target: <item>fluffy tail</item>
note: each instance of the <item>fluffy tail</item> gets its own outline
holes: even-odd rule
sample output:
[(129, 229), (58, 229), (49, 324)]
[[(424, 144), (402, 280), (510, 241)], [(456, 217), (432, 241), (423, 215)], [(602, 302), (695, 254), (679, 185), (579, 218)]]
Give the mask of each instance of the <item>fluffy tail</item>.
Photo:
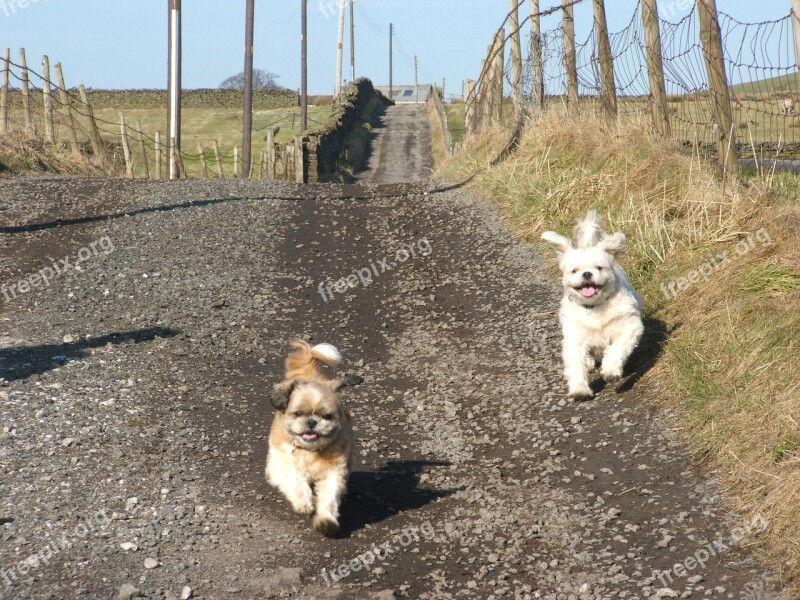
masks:
[(286, 359), (286, 379), (317, 379), (320, 375), (319, 367), (322, 364), (337, 368), (343, 358), (337, 348), (330, 344), (324, 343), (313, 346), (302, 340), (297, 339), (292, 342), (293, 350)]
[(583, 219), (580, 219), (575, 226), (573, 232), (577, 248), (590, 248), (598, 244), (605, 235), (603, 219), (596, 210), (590, 210)]

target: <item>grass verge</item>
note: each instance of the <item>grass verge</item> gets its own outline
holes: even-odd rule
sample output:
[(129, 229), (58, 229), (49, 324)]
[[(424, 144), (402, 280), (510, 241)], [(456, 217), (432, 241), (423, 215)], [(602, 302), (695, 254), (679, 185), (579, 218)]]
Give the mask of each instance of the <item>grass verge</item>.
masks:
[(569, 233), (576, 218), (592, 207), (603, 211), (609, 228), (626, 232), (630, 248), (622, 262), (645, 299), (647, 319), (668, 331), (661, 357), (643, 379), (645, 389), (652, 389), (679, 414), (689, 434), (694, 457), (716, 472), (732, 509), (745, 515), (761, 514), (770, 525), (760, 546), (788, 584), (798, 585), (800, 568), (800, 387), (797, 376), (800, 321), (800, 205), (775, 193), (775, 188), (761, 180), (723, 185), (712, 167), (680, 152), (675, 143), (656, 137), (645, 120), (611, 125), (589, 114), (576, 119), (554, 110), (527, 130), (519, 148), (509, 159), (493, 167), (489, 163), (506, 141), (507, 133), (495, 133), (468, 142), (458, 155), (439, 164), (438, 176), (462, 180), (478, 172), (472, 184), (497, 203), (523, 238), (535, 242), (546, 228)]

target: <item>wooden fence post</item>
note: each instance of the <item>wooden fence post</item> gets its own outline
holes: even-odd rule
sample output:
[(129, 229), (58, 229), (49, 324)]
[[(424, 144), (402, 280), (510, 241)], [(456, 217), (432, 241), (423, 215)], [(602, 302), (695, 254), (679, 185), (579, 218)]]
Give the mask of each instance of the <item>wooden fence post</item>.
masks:
[(800, 66), (800, 0), (792, 0), (792, 20), (795, 54), (795, 61), (799, 68)]
[(267, 156), (266, 149), (262, 149), (260, 157), (260, 167), (259, 178), (263, 180), (266, 175), (266, 166)]
[(539, 112), (543, 109), (544, 101), (544, 78), (543, 74), (544, 68), (543, 62), (540, 14), (540, 0), (530, 0), (531, 20), (531, 58), (532, 64), (533, 92), (532, 102), (534, 112)]
[(132, 179), (134, 178), (134, 174), (132, 158), (124, 115), (120, 111), (120, 126), (124, 157), (126, 165), (126, 173), (127, 177)]
[(494, 99), (493, 106), (493, 122), (498, 126), (502, 126), (503, 108), (504, 74), (505, 68), (505, 29), (500, 29), (497, 34), (494, 62), (494, 75), (491, 81)]
[(234, 164), (233, 165), (233, 177), (238, 179), (239, 175), (239, 151), (238, 146), (234, 146), (233, 157)]
[(198, 146), (199, 155), (203, 172), (204, 178), (209, 179), (209, 173), (208, 166), (205, 154), (205, 150), (201, 142)]
[(79, 91), (82, 102), (86, 108), (86, 113), (89, 120), (89, 133), (94, 155), (102, 166), (108, 166), (104, 145), (101, 137), (94, 117), (93, 110), (89, 101), (85, 87), (82, 83), (79, 87)]
[(163, 178), (162, 167), (162, 148), (161, 135), (160, 131), (156, 131), (154, 139), (155, 139), (155, 156), (156, 178), (157, 180), (161, 180)]
[(700, 23), (700, 36), (707, 69), (712, 107), (712, 111), (717, 125), (718, 137), (717, 146), (719, 163), (723, 170), (723, 176), (736, 176), (738, 172), (738, 155), (735, 143), (735, 134), (729, 86), (725, 69), (724, 54), (716, 4), (716, 0), (698, 0), (697, 4)]
[(571, 112), (577, 113), (578, 109), (579, 95), (577, 68), (577, 57), (575, 43), (574, 12), (574, 7), (571, 0), (563, 0), (563, 31), (566, 73), (567, 77), (568, 97), (568, 107)]
[[(490, 74), (489, 71), (489, 66), (485, 58), (480, 64), (479, 78), (476, 99), (475, 118), (474, 116), (475, 126), (475, 132), (481, 132), (488, 122), (489, 106), (489, 85), (488, 83)], [(491, 53), (491, 45), (488, 52)], [(489, 55), (487, 52), (487, 59)]]
[(9, 90), (10, 84), (9, 80), (10, 72), (10, 48), (5, 48), (3, 54), (3, 86), (0, 92), (0, 133), (6, 134), (9, 130), (8, 121), (9, 99)]
[(42, 68), (43, 84), (42, 84), (44, 111), (46, 140), (54, 144), (56, 140), (55, 134), (52, 89), (50, 79), (50, 65), (48, 55), (42, 56)]
[(510, 4), (510, 35), (511, 47), (512, 69), (512, 86), (514, 98), (515, 109), (519, 115), (522, 110), (522, 61), (521, 38), (519, 19), (519, 0), (509, 0)]
[(73, 154), (81, 155), (80, 149), (74, 115), (73, 115), (70, 96), (67, 91), (61, 63), (55, 63), (54, 68), (56, 73), (60, 102), (65, 107), (67, 116), (70, 136), (70, 143)]
[(26, 130), (31, 137), (35, 134), (32, 117), (31, 108), (30, 88), (29, 79), (29, 74), (27, 66), (26, 53), (24, 48), (20, 48), (21, 83), (22, 93), (23, 111)]
[(294, 151), (295, 159), (295, 183), (306, 183), (305, 170), (305, 162), (304, 158), (305, 150), (302, 136), (295, 136), (295, 143)]
[(476, 81), (469, 79), (465, 81), (465, 126), (464, 136), (466, 137), (471, 136), (474, 132), (475, 126), (476, 104), (477, 100), (476, 95)]
[(614, 72), (613, 55), (610, 45), (605, 7), (605, 0), (594, 0), (594, 9), (595, 31), (597, 38), (599, 59), (601, 70), (601, 91), (605, 112), (610, 119), (616, 119), (618, 110)]
[(276, 179), (276, 164), (275, 141), (275, 130), (271, 126), (267, 131), (267, 179), (272, 180)]
[(213, 145), (217, 170), (217, 174), (220, 179), (224, 179), (225, 178), (223, 169), (223, 165), (221, 157), (217, 140), (215, 138)]
[(659, 18), (656, 0), (641, 0), (642, 15), (645, 37), (646, 53), (650, 90), (649, 101), (654, 127), (659, 134), (668, 139), (671, 135), (671, 127), (669, 116), (663, 65)]
[(143, 129), (140, 121), (136, 120), (137, 135), (137, 139), (143, 163), (144, 171), (145, 178), (149, 180), (150, 176), (149, 162), (147, 156), (147, 150), (144, 138)]

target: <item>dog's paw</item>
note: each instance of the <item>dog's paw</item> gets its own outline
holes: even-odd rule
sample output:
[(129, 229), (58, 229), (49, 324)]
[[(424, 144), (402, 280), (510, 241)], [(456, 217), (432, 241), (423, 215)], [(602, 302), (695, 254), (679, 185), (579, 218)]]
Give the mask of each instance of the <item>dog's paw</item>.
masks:
[(606, 366), (602, 366), (600, 373), (605, 382), (612, 385), (618, 383), (623, 377), (622, 368), (616, 366), (612, 367)]
[(336, 520), (328, 516), (317, 515), (313, 521), (313, 528), (327, 537), (334, 537), (340, 532), (340, 525)]
[(594, 397), (594, 393), (588, 385), (582, 385), (574, 387), (570, 390), (568, 395), (573, 399), (577, 401), (583, 401), (590, 400)]
[(312, 502), (308, 501), (309, 502), (293, 502), (292, 504), (294, 512), (301, 515), (306, 516), (310, 515), (315, 511), (314, 506)]

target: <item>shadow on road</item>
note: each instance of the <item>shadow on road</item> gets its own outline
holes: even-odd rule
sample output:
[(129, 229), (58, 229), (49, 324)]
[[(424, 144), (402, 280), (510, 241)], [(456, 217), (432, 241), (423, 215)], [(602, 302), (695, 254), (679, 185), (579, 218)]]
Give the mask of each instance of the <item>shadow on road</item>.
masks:
[(0, 377), (9, 381), (19, 380), (57, 368), (73, 360), (86, 357), (89, 349), (101, 347), (110, 344), (118, 345), (128, 342), (139, 343), (153, 340), (158, 337), (165, 338), (171, 338), (181, 332), (177, 330), (157, 327), (118, 333), (110, 333), (106, 335), (89, 339), (81, 339), (75, 342), (66, 342), (58, 344), (46, 344), (35, 346), (0, 348)]
[(449, 462), (433, 461), (391, 461), (375, 472), (354, 472), (350, 474), (347, 497), (342, 506), (342, 535), (347, 538), (354, 532), (361, 529), (367, 524), (379, 522), (397, 514), (420, 508), (440, 498), (449, 496), (461, 489), (434, 490), (419, 487), (419, 477), (428, 467), (449, 466)]

